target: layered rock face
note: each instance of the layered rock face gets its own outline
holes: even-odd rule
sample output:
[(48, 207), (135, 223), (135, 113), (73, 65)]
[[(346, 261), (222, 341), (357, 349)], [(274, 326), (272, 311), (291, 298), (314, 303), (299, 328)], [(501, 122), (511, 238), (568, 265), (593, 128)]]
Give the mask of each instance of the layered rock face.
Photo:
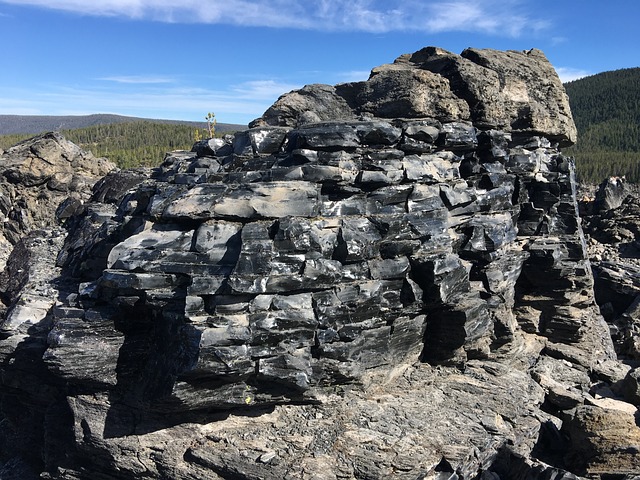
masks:
[(604, 181), (600, 186), (594, 200), (581, 203), (585, 222), (585, 231), (588, 235), (588, 249), (592, 266), (596, 279), (596, 299), (606, 320), (610, 325), (616, 350), (621, 357), (640, 361), (640, 244), (638, 240), (640, 232), (640, 196), (635, 185), (633, 189), (621, 178), (612, 177)]
[[(23, 264), (40, 266), (57, 254), (49, 275), (58, 279), (59, 300), (45, 316), (2, 323), (3, 404), (6, 471), (44, 472), (51, 478), (241, 478), (254, 479), (419, 478), (442, 479), (575, 478), (579, 475), (627, 475), (638, 469), (634, 404), (605, 396), (630, 370), (616, 362), (612, 341), (594, 300), (593, 280), (578, 215), (572, 162), (558, 148), (575, 140), (575, 129), (561, 83), (541, 52), (464, 51), (460, 56), (429, 47), (373, 70), (369, 81), (332, 87), (315, 85), (283, 96), (249, 129), (228, 140), (213, 139), (196, 144), (192, 152), (173, 152), (155, 172), (116, 172), (96, 184), (92, 201), (67, 222), (69, 233), (61, 249), (33, 241), (14, 251), (4, 274), (10, 277)], [(613, 437), (591, 438), (593, 431), (610, 422)], [(21, 285), (6, 290), (15, 299)]]

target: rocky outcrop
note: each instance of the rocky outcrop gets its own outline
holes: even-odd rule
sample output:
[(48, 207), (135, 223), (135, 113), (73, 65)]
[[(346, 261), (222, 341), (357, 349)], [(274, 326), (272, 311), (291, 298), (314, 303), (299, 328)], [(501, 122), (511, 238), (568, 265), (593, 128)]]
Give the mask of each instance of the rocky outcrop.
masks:
[[(465, 51), (461, 57), (431, 47), (375, 69), (367, 82), (337, 86), (311, 86), (284, 96), (248, 129), (228, 139), (200, 141), (191, 152), (172, 152), (154, 172), (114, 172), (95, 185), (92, 199), (67, 221), (65, 245), (28, 240), (8, 259), (7, 278), (13, 278), (21, 258), (41, 258), (56, 286), (55, 305), (37, 316), (6, 317), (1, 326), (3, 445), (5, 472), (42, 472), (51, 479), (206, 478), (279, 479), (393, 478), (522, 479), (631, 474), (637, 465), (634, 372), (616, 361), (610, 334), (594, 300), (594, 284), (578, 213), (573, 164), (558, 148), (576, 137), (562, 86), (541, 52)], [(19, 283), (4, 289), (13, 297), (41, 284), (42, 269), (32, 265)], [(594, 437), (605, 423), (612, 427)]]
[[(115, 168), (115, 165), (103, 158), (97, 158), (65, 139), (58, 133), (48, 133), (33, 138), (8, 149), (0, 155), (0, 223), (0, 267), (4, 266), (12, 246), (19, 242), (22, 237), (34, 230), (55, 225), (62, 219), (73, 214), (79, 205), (90, 196), (91, 188), (96, 181)], [(56, 211), (63, 200), (67, 200), (66, 209), (56, 215)]]
[(596, 280), (596, 299), (605, 318), (609, 324), (618, 356), (631, 362), (640, 361), (640, 310), (638, 306), (640, 302), (640, 245), (638, 241), (640, 230), (640, 197), (635, 186), (628, 185), (623, 178), (612, 178), (605, 180), (598, 188), (595, 198), (581, 203), (588, 242), (589, 255)]
[(381, 118), (437, 118), (444, 121), (470, 121), (483, 130), (498, 129), (504, 131), (543, 135), (565, 146), (576, 141), (576, 132), (567, 98), (560, 80), (542, 52), (536, 49), (525, 51), (506, 51), (467, 49), (458, 55), (436, 47), (427, 47), (419, 51), (398, 57), (394, 63), (374, 68), (368, 81), (329, 86), (325, 85), (311, 85), (282, 96), (264, 115), (249, 125), (254, 127), (267, 125), (296, 127), (309, 122), (356, 119), (371, 116)]
[[(2, 302), (2, 325), (0, 329), (0, 357), (2, 361), (2, 421), (5, 425), (9, 418), (16, 422), (12, 428), (2, 428), (0, 435), (0, 463), (8, 462), (0, 471), (1, 478), (32, 478), (39, 470), (33, 463), (23, 460), (31, 455), (14, 455), (18, 452), (29, 452), (41, 442), (46, 406), (50, 404), (49, 393), (55, 389), (56, 380), (42, 367), (41, 358), (46, 348), (48, 331), (51, 327), (50, 313), (58, 298), (63, 298), (78, 287), (73, 280), (68, 287), (56, 265), (56, 258), (64, 243), (66, 232), (61, 225), (67, 218), (82, 210), (82, 203), (90, 198), (92, 185), (115, 166), (108, 160), (94, 157), (56, 133), (47, 133), (23, 142), (9, 149), (0, 156), (0, 212), (3, 220), (0, 226), (0, 264), (4, 270), (0, 273), (0, 298)], [(38, 404), (38, 408), (21, 408), (23, 404)], [(4, 367), (12, 361), (19, 365), (14, 369)], [(20, 396), (20, 392), (30, 392), (28, 399)], [(14, 415), (4, 416), (13, 409)]]

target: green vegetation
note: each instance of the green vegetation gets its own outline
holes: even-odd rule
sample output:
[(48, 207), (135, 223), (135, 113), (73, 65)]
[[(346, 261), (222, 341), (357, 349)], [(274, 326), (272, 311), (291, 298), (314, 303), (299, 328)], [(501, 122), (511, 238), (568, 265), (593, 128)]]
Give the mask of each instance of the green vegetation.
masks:
[[(155, 166), (160, 164), (168, 151), (185, 149), (190, 150), (194, 142), (194, 126), (186, 124), (173, 124), (142, 121), (106, 124), (71, 130), (61, 130), (62, 134), (69, 140), (100, 157), (107, 157), (121, 168), (130, 168), (140, 166)], [(34, 135), (0, 135), (0, 149), (4, 150), (17, 143)], [(215, 130), (215, 124), (206, 126)]]
[(574, 118), (578, 131), (578, 141), (576, 146), (566, 149), (566, 153), (575, 157), (579, 179), (583, 182), (598, 183), (609, 175), (626, 176), (630, 182), (640, 182), (640, 68), (632, 68), (601, 73), (565, 84)]
[(186, 149), (190, 150), (194, 142), (192, 126), (164, 124), (149, 122), (134, 122), (128, 123), (101, 125), (72, 130), (62, 130), (61, 133), (69, 140), (98, 156), (108, 158), (122, 168), (129, 168), (141, 166), (155, 166), (161, 163), (167, 151)]
[[(632, 68), (601, 73), (565, 84), (578, 133), (578, 142), (576, 146), (566, 149), (565, 154), (575, 156), (579, 180), (588, 183), (598, 183), (609, 175), (626, 176), (629, 181), (640, 183), (640, 68)], [(237, 125), (217, 124), (214, 113), (209, 113), (205, 118), (206, 123), (196, 124), (175, 124), (159, 121), (136, 121), (95, 125), (84, 128), (61, 131), (68, 139), (99, 156), (105, 156), (122, 168), (158, 165), (163, 159), (165, 152), (178, 149), (190, 149), (194, 141), (218, 132), (230, 133)], [(5, 149), (33, 135), (27, 134), (0, 135), (0, 149)]]
[(32, 134), (9, 134), (7, 135), (0, 135), (0, 150), (5, 150), (14, 145), (33, 136)]
[(205, 118), (206, 122), (206, 130), (204, 127), (202, 130), (196, 129), (194, 133), (194, 140), (197, 142), (201, 141), (204, 138), (211, 138), (215, 137), (217, 122), (216, 118), (214, 113), (209, 112)]

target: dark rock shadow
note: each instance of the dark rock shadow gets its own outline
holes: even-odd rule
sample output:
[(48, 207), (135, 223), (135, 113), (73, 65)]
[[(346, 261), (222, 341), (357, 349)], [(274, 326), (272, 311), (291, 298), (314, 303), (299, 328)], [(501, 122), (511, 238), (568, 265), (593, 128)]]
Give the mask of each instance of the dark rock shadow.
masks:
[[(68, 456), (73, 450), (73, 420), (66, 401), (67, 387), (64, 382), (51, 373), (43, 360), (43, 356), (48, 346), (47, 341), (48, 334), (52, 326), (52, 316), (50, 312), (43, 320), (27, 328), (26, 335), (16, 346), (11, 353), (3, 355), (4, 359), (0, 367), (1, 374), (0, 379), (0, 463), (12, 458), (33, 471), (41, 472), (47, 469), (49, 460), (55, 458), (62, 452)], [(1, 339), (4, 344), (0, 348), (10, 348), (10, 336)]]
[[(202, 332), (184, 319), (186, 285), (174, 289), (171, 296), (173, 300), (160, 308), (150, 308), (144, 302), (132, 308), (121, 309), (113, 320), (119, 330), (124, 331), (125, 339), (120, 348), (116, 370), (118, 383), (108, 395), (110, 404), (106, 417), (103, 434), (103, 438), (115, 438), (148, 433), (186, 423), (205, 424), (226, 419), (229, 415), (256, 416), (271, 412), (277, 403), (301, 401), (301, 394), (281, 385), (259, 381), (255, 372), (247, 377), (228, 375), (217, 377), (213, 374), (200, 378), (189, 373), (198, 365)], [(257, 395), (263, 398), (274, 398), (273, 402), (257, 402), (249, 407), (243, 403), (245, 388), (250, 389), (252, 398)], [(216, 400), (203, 405), (197, 404), (200, 400), (193, 397), (197, 392), (198, 397), (216, 396)], [(193, 399), (193, 403), (187, 404), (175, 391), (178, 383), (189, 399)], [(125, 326), (125, 320), (136, 319), (134, 326), (130, 320)]]
[(538, 439), (532, 451), (531, 456), (545, 463), (561, 469), (566, 469), (564, 458), (569, 447), (569, 440), (551, 421), (542, 423), (540, 430)]
[(488, 467), (487, 471), (498, 475), (500, 479), (537, 480), (580, 480), (580, 478), (572, 473), (563, 469), (535, 459), (529, 459), (512, 451), (508, 448), (504, 446), (499, 452), (492, 464)]
[(640, 244), (634, 240), (635, 241), (622, 243), (618, 245), (618, 250), (620, 258), (636, 259), (640, 259)]

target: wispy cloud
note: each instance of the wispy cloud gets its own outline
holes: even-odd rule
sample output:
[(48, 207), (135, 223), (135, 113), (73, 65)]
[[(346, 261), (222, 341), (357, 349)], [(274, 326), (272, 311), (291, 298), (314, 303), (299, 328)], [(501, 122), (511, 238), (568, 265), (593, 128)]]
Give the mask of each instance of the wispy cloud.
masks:
[(557, 67), (556, 71), (560, 79), (563, 83), (579, 79), (593, 74), (593, 73), (585, 70), (567, 67)]
[[(44, 115), (42, 105), (38, 105), (38, 103), (31, 98), (27, 97), (22, 97), (0, 96), (0, 112), (17, 115)], [(2, 92), (6, 95), (11, 95), (11, 92)]]
[(338, 73), (337, 78), (342, 82), (354, 82), (363, 81), (368, 79), (370, 75), (370, 70), (353, 70), (351, 71)]
[(301, 88), (303, 85), (292, 84), (280, 82), (273, 80), (254, 80), (241, 83), (232, 87), (233, 90), (237, 97), (245, 99), (249, 98), (259, 100), (276, 98), (283, 94), (292, 90)]
[(499, 19), (496, 17), (483, 15), (483, 9), (484, 5), (481, 3), (473, 3), (462, 0), (460, 1), (454, 1), (440, 2), (436, 4), (432, 4), (429, 8), (431, 14), (427, 19), (425, 25), (429, 31), (436, 33), (457, 30), (467, 28), (475, 22), (480, 21), (475, 27), (490, 32), (495, 31), (498, 27)]
[(130, 75), (128, 76), (116, 76), (102, 77), (97, 79), (99, 80), (124, 84), (160, 84), (173, 83), (175, 79), (168, 77), (156, 76)]
[(515, 0), (494, 1), (490, 0), (473, 1), (465, 0), (450, 0), (432, 3), (425, 7), (429, 15), (425, 25), (431, 33), (441, 33), (451, 31), (457, 31), (478, 32), (490, 34), (517, 37), (525, 30), (536, 32), (543, 30), (549, 26), (548, 21), (534, 16), (527, 12), (522, 6), (522, 2)]
[(453, 31), (477, 32), (505, 36), (519, 36), (523, 30), (535, 31), (547, 28), (548, 23), (526, 8), (523, 0), (434, 0), (429, 2), (422, 0), (319, 0), (312, 2), (300, 0), (183, 0), (179, 3), (167, 0), (0, 0), (0, 4), (27, 5), (97, 16), (121, 16), (136, 19), (170, 22), (223, 24), (332, 31), (357, 31), (379, 33), (394, 31), (420, 31), (426, 33), (437, 33)]
[(200, 120), (207, 111), (214, 111), (221, 122), (246, 124), (266, 110), (280, 95), (300, 86), (280, 82), (268, 79), (260, 79), (243, 82), (223, 89), (208, 89), (172, 84), (140, 85), (133, 91), (125, 85), (100, 82), (82, 88), (51, 85), (33, 90), (7, 89), (0, 92), (0, 110), (20, 114), (47, 115), (73, 115), (99, 113), (112, 113), (153, 118), (165, 118), (183, 120)]

